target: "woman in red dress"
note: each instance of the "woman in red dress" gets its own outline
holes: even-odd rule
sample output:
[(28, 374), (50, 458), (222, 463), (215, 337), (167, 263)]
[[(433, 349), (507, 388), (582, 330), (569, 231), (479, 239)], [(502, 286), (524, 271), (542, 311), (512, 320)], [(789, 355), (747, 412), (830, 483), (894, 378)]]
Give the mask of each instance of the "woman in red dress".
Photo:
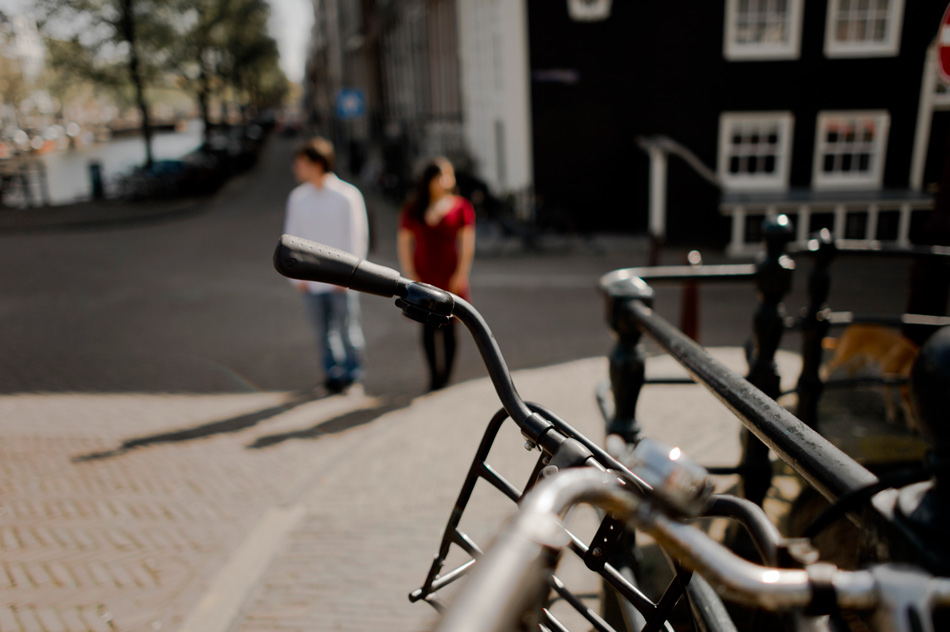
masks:
[[(400, 263), (404, 277), (430, 284), (470, 300), (469, 275), (474, 255), (475, 233), (475, 212), (470, 202), (455, 194), (456, 188), (454, 169), (446, 158), (436, 158), (428, 164), (417, 181), (409, 199), (400, 212), (397, 242)], [(423, 334), (423, 344), (431, 378), (430, 390), (438, 390), (449, 382), (455, 354), (456, 341), (453, 321), (448, 325), (438, 328), (425, 326)]]

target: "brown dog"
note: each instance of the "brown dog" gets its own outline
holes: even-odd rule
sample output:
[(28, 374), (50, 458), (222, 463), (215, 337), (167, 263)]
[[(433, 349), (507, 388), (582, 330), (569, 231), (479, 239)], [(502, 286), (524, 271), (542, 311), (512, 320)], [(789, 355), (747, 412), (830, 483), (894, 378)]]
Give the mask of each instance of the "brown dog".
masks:
[[(845, 370), (850, 377), (864, 369), (867, 373), (885, 378), (907, 379), (919, 351), (918, 346), (904, 336), (896, 329), (879, 325), (861, 324), (850, 324), (838, 339), (825, 338), (822, 345), (826, 349), (834, 349), (834, 354), (826, 365), (823, 380), (837, 370)], [(902, 413), (905, 422), (910, 429), (916, 431), (917, 425), (911, 406), (908, 384), (897, 386), (884, 385), (884, 396), (887, 421), (898, 424)]]

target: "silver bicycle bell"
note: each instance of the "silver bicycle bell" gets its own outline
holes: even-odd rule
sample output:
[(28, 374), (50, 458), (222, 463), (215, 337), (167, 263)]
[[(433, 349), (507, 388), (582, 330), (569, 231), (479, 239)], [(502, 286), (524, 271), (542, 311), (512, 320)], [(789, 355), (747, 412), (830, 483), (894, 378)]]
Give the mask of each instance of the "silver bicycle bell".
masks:
[(607, 438), (607, 451), (653, 488), (654, 496), (662, 503), (670, 509), (688, 517), (695, 517), (702, 513), (715, 486), (704, 468), (690, 459), (677, 447), (672, 447), (651, 439), (644, 438), (638, 442), (635, 448), (626, 443), (622, 438), (616, 435), (612, 435)]

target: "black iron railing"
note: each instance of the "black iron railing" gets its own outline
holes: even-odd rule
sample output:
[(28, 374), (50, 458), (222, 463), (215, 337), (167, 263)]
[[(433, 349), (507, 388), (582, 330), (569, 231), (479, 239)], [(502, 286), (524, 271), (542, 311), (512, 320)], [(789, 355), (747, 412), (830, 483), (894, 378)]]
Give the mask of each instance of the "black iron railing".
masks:
[[(923, 432), (932, 442), (923, 482), (897, 492), (818, 433), (818, 402), (824, 386), (819, 373), (822, 359), (822, 340), (832, 326), (859, 321), (911, 323), (935, 329), (950, 322), (945, 316), (907, 315), (889, 318), (860, 316), (828, 310), (826, 303), (831, 282), (829, 268), (835, 256), (848, 255), (921, 258), (939, 262), (950, 261), (950, 248), (887, 248), (836, 242), (825, 232), (793, 255), (814, 258), (808, 285), (808, 304), (799, 319), (786, 318), (781, 303), (790, 289), (795, 262), (785, 250), (793, 233), (786, 219), (779, 218), (764, 225), (765, 254), (757, 264), (712, 266), (703, 269), (682, 266), (618, 270), (603, 277), (601, 287), (607, 298), (607, 318), (617, 340), (610, 356), (610, 375), (613, 406), (608, 409), (608, 430), (635, 442), (640, 434), (636, 402), (645, 383), (645, 356), (641, 337), (646, 336), (683, 366), (695, 382), (707, 387), (741, 422), (742, 459), (734, 471), (741, 476), (742, 495), (760, 505), (771, 484), (772, 469), (767, 455), (770, 449), (831, 503), (842, 502), (851, 519), (864, 527), (869, 546), (887, 559), (912, 561), (940, 573), (950, 569), (950, 547), (937, 531), (950, 520), (950, 480), (946, 476), (950, 455), (947, 433), (945, 393), (950, 393), (950, 328), (933, 335), (921, 353), (915, 381), (929, 386), (915, 388)], [(734, 373), (652, 309), (654, 293), (650, 283), (701, 283), (710, 282), (753, 282), (759, 298), (753, 320), (753, 342), (746, 379)], [(784, 331), (792, 327), (802, 330), (802, 371), (798, 380), (798, 417), (779, 405), (780, 379), (775, 358)]]

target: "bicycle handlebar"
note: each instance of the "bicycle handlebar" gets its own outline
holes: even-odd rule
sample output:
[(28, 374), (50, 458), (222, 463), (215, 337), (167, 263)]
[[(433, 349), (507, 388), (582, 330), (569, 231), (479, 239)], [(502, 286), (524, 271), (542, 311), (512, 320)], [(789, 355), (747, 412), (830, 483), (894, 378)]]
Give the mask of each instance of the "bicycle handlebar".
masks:
[(327, 283), (384, 297), (405, 296), (406, 289), (411, 281), (402, 277), (398, 271), (367, 261), (347, 252), (316, 242), (284, 234), (281, 236), (274, 254), (274, 265), (278, 272), (290, 278)]
[(273, 257), (276, 271), (290, 278), (328, 283), (358, 291), (385, 297), (398, 297), (397, 304), (407, 316), (424, 323), (437, 326), (456, 316), (470, 331), (505, 410), (520, 427), (528, 440), (538, 445), (552, 424), (530, 409), (516, 391), (502, 354), (487, 324), (472, 306), (457, 296), (429, 285), (412, 281), (401, 276), (398, 271), (367, 261), (349, 253), (320, 243), (288, 235), (281, 235)]
[(648, 498), (630, 492), (615, 475), (588, 468), (567, 469), (541, 482), (523, 500), (519, 513), (477, 564), (466, 585), (440, 623), (436, 632), (498, 632), (515, 628), (533, 609), (537, 611), (559, 554), (569, 542), (561, 519), (571, 507), (583, 503), (593, 504), (628, 521), (651, 536), (683, 564), (701, 574), (722, 595), (735, 602), (777, 611), (803, 607), (811, 614), (827, 614), (837, 609), (874, 611), (876, 630), (889, 631), (919, 630), (932, 632), (931, 613), (934, 606), (950, 606), (950, 578), (935, 578), (917, 569), (886, 564), (867, 570), (842, 571), (827, 563), (812, 564), (804, 569), (769, 568), (746, 561), (698, 529), (670, 517)]
[(362, 259), (356, 256), (320, 243), (288, 235), (281, 235), (273, 257), (276, 271), (289, 278), (328, 283), (384, 297), (398, 297), (396, 303), (407, 317), (432, 326), (440, 326), (454, 317), (461, 321), (471, 334), (497, 394), (505, 410), (531, 445), (537, 446), (550, 455), (564, 449), (572, 455), (568, 460), (576, 464), (590, 463), (590, 457), (604, 468), (621, 471), (628, 475), (632, 483), (644, 489), (649, 487), (621, 463), (588, 441), (580, 442), (565, 441), (574, 431), (563, 432), (566, 426), (562, 422), (558, 424), (559, 431), (552, 431), (556, 424), (530, 408), (517, 392), (502, 353), (487, 323), (473, 306), (460, 297), (432, 286), (402, 277), (397, 271)]

